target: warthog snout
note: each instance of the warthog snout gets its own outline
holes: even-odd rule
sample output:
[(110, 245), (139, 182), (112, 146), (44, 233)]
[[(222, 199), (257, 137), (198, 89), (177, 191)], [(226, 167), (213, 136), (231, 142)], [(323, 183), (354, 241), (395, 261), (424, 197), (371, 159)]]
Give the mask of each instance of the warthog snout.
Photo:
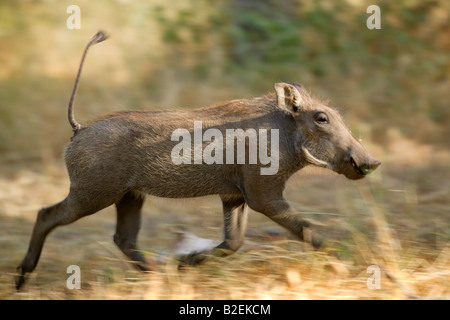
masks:
[(381, 162), (371, 157), (358, 141), (354, 140), (354, 148), (348, 150), (342, 160), (338, 160), (340, 164), (335, 171), (344, 175), (348, 178), (354, 180), (363, 178), (380, 166)]
[(372, 158), (370, 158), (364, 162), (360, 164), (357, 163), (354, 158), (350, 156), (350, 162), (357, 174), (356, 178), (353, 176), (348, 178), (355, 179), (357, 179), (362, 178), (370, 173), (376, 169), (381, 163), (381, 162)]

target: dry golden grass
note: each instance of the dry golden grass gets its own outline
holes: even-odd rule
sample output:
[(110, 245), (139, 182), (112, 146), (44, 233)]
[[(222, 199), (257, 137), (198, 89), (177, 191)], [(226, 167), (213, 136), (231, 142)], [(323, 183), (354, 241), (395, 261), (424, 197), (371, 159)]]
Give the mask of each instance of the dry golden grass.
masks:
[[(62, 166), (53, 164), (39, 171), (26, 170), (11, 172), (0, 177), (0, 299), (448, 299), (450, 291), (450, 248), (448, 240), (450, 193), (448, 154), (431, 148), (435, 158), (424, 164), (417, 161), (417, 154), (379, 149), (368, 146), (383, 162), (382, 167), (366, 180), (355, 183), (321, 169), (309, 168), (297, 174), (291, 181), (285, 195), (299, 211), (320, 224), (318, 229), (328, 239), (323, 249), (317, 252), (306, 244), (291, 240), (285, 235), (275, 239), (261, 235), (261, 230), (282, 230), (260, 214), (251, 211), (247, 243), (236, 255), (223, 259), (214, 259), (203, 265), (178, 271), (176, 262), (167, 255), (174, 241), (173, 232), (181, 228), (205, 238), (220, 239), (221, 223), (220, 201), (214, 197), (191, 200), (169, 201), (149, 197), (145, 205), (140, 244), (148, 259), (157, 263), (157, 272), (147, 275), (134, 271), (112, 241), (115, 223), (114, 209), (110, 208), (70, 225), (58, 228), (48, 237), (37, 269), (30, 276), (24, 291), (18, 294), (14, 287), (15, 268), (25, 254), (37, 210), (41, 207), (61, 200), (66, 194), (69, 184)], [(66, 268), (73, 264), (81, 267), (81, 290), (68, 290)], [(367, 287), (369, 265), (378, 265), (381, 270), (381, 288), (372, 290)], [(425, 146), (413, 145), (418, 151)]]

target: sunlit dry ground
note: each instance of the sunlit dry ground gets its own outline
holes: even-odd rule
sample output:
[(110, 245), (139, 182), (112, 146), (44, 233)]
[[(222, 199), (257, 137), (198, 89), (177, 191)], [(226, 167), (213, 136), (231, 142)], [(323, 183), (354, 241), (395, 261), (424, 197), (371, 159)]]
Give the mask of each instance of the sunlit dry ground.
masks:
[[(14, 288), (15, 269), (25, 254), (37, 210), (63, 199), (68, 192), (68, 180), (62, 163), (52, 163), (38, 170), (24, 169), (18, 170), (6, 164), (1, 170), (0, 185), (0, 299), (410, 299), (414, 298), (445, 299), (450, 298), (450, 248), (449, 243), (450, 197), (450, 169), (448, 153), (397, 137), (391, 144), (383, 148), (368, 144), (368, 149), (384, 163), (371, 177), (356, 183), (321, 169), (307, 168), (292, 178), (285, 193), (286, 197), (300, 212), (320, 225), (318, 229), (327, 239), (323, 249), (315, 251), (306, 244), (290, 240), (289, 236), (270, 237), (264, 234), (264, 230), (283, 232), (282, 229), (258, 213), (251, 211), (246, 245), (236, 255), (223, 259), (214, 259), (201, 266), (177, 271), (177, 264), (168, 256), (175, 239), (174, 232), (181, 229), (203, 237), (219, 240), (221, 236), (221, 204), (218, 197), (175, 201), (148, 197), (144, 209), (143, 223), (140, 235), (140, 245), (147, 258), (156, 262), (158, 271), (150, 275), (143, 275), (133, 270), (112, 241), (115, 225), (115, 213), (112, 207), (68, 226), (58, 228), (48, 237), (37, 269), (30, 276), (24, 291), (18, 294)], [(65, 272), (69, 265), (78, 265), (81, 269), (81, 290), (69, 290), (65, 284), (69, 275)], [(372, 274), (366, 272), (372, 264), (381, 268), (380, 289), (368, 289), (367, 280)]]

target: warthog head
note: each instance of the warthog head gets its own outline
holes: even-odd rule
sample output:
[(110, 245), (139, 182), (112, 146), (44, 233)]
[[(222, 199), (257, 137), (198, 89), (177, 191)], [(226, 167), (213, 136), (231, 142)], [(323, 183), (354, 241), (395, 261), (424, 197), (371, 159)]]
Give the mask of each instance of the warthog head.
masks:
[(381, 163), (371, 157), (358, 140), (354, 138), (338, 112), (321, 101), (310, 96), (308, 92), (301, 86), (297, 84), (281, 83), (276, 83), (275, 87), (277, 94), (279, 107), (286, 109), (292, 114), (298, 125), (295, 140), (297, 151), (308, 163), (318, 166), (328, 168), (340, 174), (344, 174), (348, 179), (361, 179), (378, 167)]

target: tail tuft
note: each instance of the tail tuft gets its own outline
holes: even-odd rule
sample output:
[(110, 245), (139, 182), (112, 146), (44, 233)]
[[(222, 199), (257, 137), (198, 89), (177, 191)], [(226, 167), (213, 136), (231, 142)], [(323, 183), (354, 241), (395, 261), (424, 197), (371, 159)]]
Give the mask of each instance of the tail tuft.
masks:
[(106, 33), (101, 30), (92, 38), (92, 44), (98, 43), (103, 41), (109, 38), (109, 34), (108, 36)]

